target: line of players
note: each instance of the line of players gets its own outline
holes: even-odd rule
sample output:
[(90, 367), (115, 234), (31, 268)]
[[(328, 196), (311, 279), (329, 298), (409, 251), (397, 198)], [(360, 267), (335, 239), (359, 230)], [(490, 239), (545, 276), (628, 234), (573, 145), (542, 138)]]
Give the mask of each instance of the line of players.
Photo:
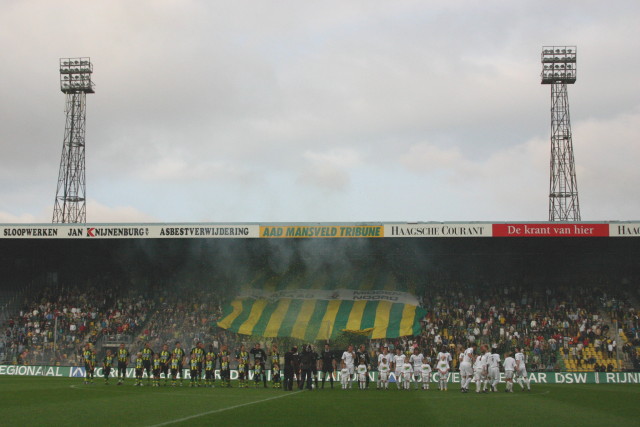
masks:
[[(160, 352), (154, 352), (147, 342), (141, 351), (136, 354), (133, 361), (135, 369), (135, 386), (143, 386), (143, 372), (147, 372), (147, 385), (159, 386), (163, 374), (165, 386), (170, 380), (172, 386), (183, 385), (183, 370), (186, 363), (189, 370), (191, 387), (214, 387), (216, 365), (219, 360), (222, 385), (230, 388), (230, 364), (232, 356), (226, 346), (222, 347), (219, 353), (215, 353), (212, 344), (206, 351), (203, 344), (199, 342), (192, 348), (188, 358), (179, 341), (171, 352), (166, 343)], [(377, 357), (377, 389), (388, 389), (391, 371), (393, 371), (397, 389), (409, 390), (413, 381), (418, 389), (429, 390), (433, 368), (417, 347), (412, 354), (406, 354), (398, 347), (395, 354), (390, 354), (386, 345)], [(312, 389), (312, 380), (318, 386), (318, 378), (322, 378), (322, 389), (328, 377), (333, 389), (334, 373), (337, 363), (327, 343), (320, 356), (308, 345), (299, 354), (296, 346), (284, 355), (285, 366), (284, 373), (285, 390), (291, 390), (295, 380), (300, 388)], [(482, 345), (477, 355), (477, 346), (473, 344), (460, 354), (460, 390), (464, 393), (468, 392), (470, 383), (476, 383), (476, 393), (492, 391), (496, 392), (500, 377), (500, 355), (489, 351), (488, 346)], [(363, 345), (356, 353), (352, 345), (342, 354), (340, 376), (342, 389), (351, 388), (354, 381), (358, 381), (360, 390), (368, 388), (371, 362)], [(243, 344), (236, 353), (235, 360), (238, 365), (239, 387), (246, 388), (249, 383), (249, 369), (253, 371), (254, 386), (258, 387), (261, 380), (266, 389), (267, 380), (265, 367), (267, 356), (258, 343), (248, 352)], [(507, 353), (502, 364), (505, 372), (506, 392), (513, 392), (513, 381), (517, 381), (523, 390), (531, 390), (526, 370), (525, 357), (521, 348), (516, 348), (515, 358)], [(118, 385), (123, 384), (130, 359), (129, 352), (122, 343), (114, 355), (109, 349), (103, 360), (104, 383), (108, 385), (112, 368), (117, 364)], [(447, 392), (452, 355), (444, 348), (438, 354), (435, 361), (435, 371), (439, 374), (438, 389)], [(85, 383), (93, 383), (96, 364), (96, 353), (88, 343), (82, 353), (86, 372)], [(281, 388), (280, 355), (275, 344), (270, 353), (273, 388)], [(250, 355), (254, 357), (250, 366)]]
[[(422, 384), (422, 389), (428, 390), (431, 379), (432, 368), (423, 355), (417, 348), (407, 357), (400, 348), (396, 348), (396, 354), (390, 354), (386, 345), (378, 356), (377, 363), (378, 376), (377, 383), (377, 389), (388, 389), (392, 370), (398, 390), (409, 390), (413, 381), (418, 389)], [(353, 380), (357, 378), (359, 389), (363, 390), (368, 387), (368, 380), (369, 364), (367, 358), (353, 351), (353, 347), (349, 346), (347, 350), (342, 354), (340, 376), (342, 389), (352, 388)], [(440, 371), (441, 377), (448, 379), (449, 364), (446, 362), (446, 370)], [(440, 387), (446, 390), (446, 381), (440, 381)], [(359, 365), (354, 365), (357, 360)]]
[[(222, 386), (231, 388), (231, 360), (237, 361), (239, 387), (246, 388), (249, 384), (249, 371), (252, 370), (254, 386), (258, 387), (260, 382), (267, 388), (266, 362), (269, 357), (271, 364), (271, 379), (273, 388), (282, 388), (283, 382), (285, 390), (292, 390), (293, 384), (297, 383), (299, 389), (305, 388), (312, 389), (312, 381), (318, 389), (319, 369), (322, 373), (322, 389), (328, 379), (333, 389), (336, 361), (333, 352), (327, 343), (319, 356), (311, 346), (305, 346), (300, 353), (295, 345), (289, 352), (284, 354), (284, 378), (280, 368), (280, 354), (276, 345), (273, 345), (268, 358), (258, 343), (248, 352), (243, 344), (233, 356), (224, 344), (217, 354), (211, 344), (206, 351), (203, 344), (198, 341), (187, 356), (179, 341), (172, 350), (165, 344), (160, 352), (154, 352), (147, 342), (142, 350), (136, 353), (132, 359), (135, 370), (135, 386), (142, 386), (145, 371), (148, 385), (159, 386), (163, 377), (165, 385), (182, 386), (185, 378), (182, 376), (185, 365), (189, 370), (190, 386), (214, 386), (216, 369), (219, 364)], [(105, 384), (109, 384), (112, 370), (117, 369), (116, 373), (118, 386), (124, 384), (131, 354), (122, 343), (115, 353), (107, 350), (102, 365)], [(96, 352), (88, 343), (82, 352), (86, 374), (84, 384), (93, 383), (96, 365)], [(363, 345), (357, 353), (365, 356), (366, 352)], [(249, 363), (251, 355), (254, 363)]]
[[(377, 389), (388, 389), (390, 376), (392, 370), (398, 390), (410, 390), (413, 381), (416, 389), (428, 390), (433, 370), (430, 364), (417, 347), (408, 357), (400, 348), (396, 348), (396, 354), (390, 354), (387, 347), (383, 347), (382, 353), (378, 355), (378, 374)], [(490, 352), (487, 345), (482, 345), (477, 355), (477, 344), (473, 344), (460, 354), (460, 389), (462, 393), (467, 393), (471, 382), (476, 383), (476, 393), (498, 392), (497, 386), (500, 380), (500, 356), (496, 351)], [(360, 390), (366, 389), (368, 385), (368, 360), (364, 357), (358, 357), (351, 346), (343, 354), (341, 359), (341, 383), (342, 389), (351, 388), (354, 378), (357, 378)], [(505, 374), (506, 387), (505, 392), (513, 392), (513, 385), (515, 379), (523, 390), (531, 391), (530, 382), (527, 374), (525, 357), (522, 348), (516, 348), (515, 358), (508, 352), (502, 364)], [(435, 370), (438, 374), (438, 389), (447, 392), (452, 356), (444, 347), (437, 355), (435, 363)], [(359, 365), (354, 365), (357, 360)]]
[[(147, 342), (143, 349), (134, 355), (133, 362), (135, 373), (134, 386), (143, 386), (143, 376), (147, 373), (147, 385), (158, 387), (161, 383), (161, 378), (164, 377), (163, 385), (182, 386), (184, 382), (184, 368), (189, 369), (189, 387), (214, 387), (216, 369), (219, 363), (222, 386), (231, 387), (231, 367), (232, 355), (224, 344), (217, 354), (211, 344), (206, 351), (202, 342), (197, 342), (188, 355), (182, 347), (180, 342), (176, 342), (174, 349), (170, 351), (167, 344), (163, 345), (162, 350), (155, 353)], [(249, 384), (249, 370), (253, 370), (253, 378), (256, 388), (261, 380), (266, 389), (267, 383), (265, 366), (267, 358), (265, 351), (260, 348), (260, 344), (256, 344), (254, 348), (247, 352), (243, 344), (235, 354), (239, 376), (239, 387), (246, 388)], [(114, 354), (107, 349), (102, 365), (105, 384), (109, 384), (111, 373), (116, 366), (117, 385), (125, 384), (126, 372), (132, 356), (122, 343)], [(85, 369), (85, 384), (93, 383), (96, 365), (96, 352), (88, 343), (82, 352)], [(277, 348), (274, 344), (271, 354), (272, 381), (275, 388), (281, 388), (279, 361), (280, 357)], [(250, 366), (250, 356), (254, 358)]]

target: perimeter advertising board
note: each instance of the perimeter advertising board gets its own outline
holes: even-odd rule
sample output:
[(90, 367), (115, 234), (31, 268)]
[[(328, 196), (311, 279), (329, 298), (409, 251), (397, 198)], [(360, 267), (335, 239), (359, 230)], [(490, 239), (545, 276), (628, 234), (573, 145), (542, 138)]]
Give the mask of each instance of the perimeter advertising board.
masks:
[[(535, 384), (640, 384), (640, 372), (612, 372), (606, 373), (584, 372), (540, 372), (528, 374), (530, 381)], [(74, 367), (44, 366), (0, 365), (0, 376), (34, 376), (84, 378), (85, 374), (85, 367)], [(458, 383), (460, 379), (458, 372), (449, 375), (449, 383)], [(126, 378), (131, 379), (135, 378), (135, 369), (127, 368)], [(98, 379), (103, 377), (102, 368), (96, 368), (94, 376)], [(238, 370), (231, 370), (231, 380), (238, 379)], [(431, 382), (437, 383), (439, 379), (437, 372), (431, 376)], [(377, 372), (371, 372), (369, 376), (374, 383), (377, 379)], [(190, 379), (189, 370), (185, 369), (183, 373), (185, 379)], [(220, 380), (220, 371), (216, 369), (215, 374), (216, 380)], [(271, 381), (271, 372), (267, 369), (267, 379)], [(394, 373), (390, 373), (390, 381), (395, 382)], [(504, 373), (501, 373), (500, 383), (504, 383)], [(253, 372), (249, 371), (249, 379), (253, 381)], [(338, 371), (336, 378), (338, 382), (340, 378)], [(115, 379), (112, 374), (111, 378)]]

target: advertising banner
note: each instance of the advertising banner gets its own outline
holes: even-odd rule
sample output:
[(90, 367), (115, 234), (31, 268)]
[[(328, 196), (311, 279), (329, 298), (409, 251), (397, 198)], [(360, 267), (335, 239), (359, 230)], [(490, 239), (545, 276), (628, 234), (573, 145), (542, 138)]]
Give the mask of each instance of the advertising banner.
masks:
[(640, 223), (620, 223), (618, 224), (609, 224), (610, 231), (609, 234), (612, 237), (640, 237)]
[(252, 298), (256, 299), (277, 300), (285, 298), (292, 299), (315, 300), (330, 300), (363, 301), (387, 301), (397, 303), (409, 304), (417, 306), (421, 304), (415, 296), (405, 292), (386, 290), (363, 290), (341, 289), (286, 289), (278, 291), (270, 291), (262, 289), (246, 289), (239, 294), (238, 298)]
[(157, 225), (142, 224), (138, 225), (88, 225), (84, 226), (72, 225), (0, 225), (0, 238), (24, 239), (41, 238), (75, 239), (116, 238), (120, 239), (125, 238), (257, 238), (259, 234), (259, 226), (254, 224), (250, 225), (175, 224), (167, 225)]
[(609, 236), (609, 224), (561, 223), (536, 223), (534, 224), (493, 224), (493, 236), (496, 237), (605, 237)]
[(427, 223), (423, 224), (384, 224), (384, 236), (387, 237), (492, 237), (492, 225), (479, 223), (475, 224), (450, 224)]
[(0, 239), (174, 239), (225, 238), (229, 239), (258, 238), (408, 238), (460, 238), (493, 237), (640, 237), (640, 222), (592, 223), (559, 223), (555, 222), (525, 223), (455, 223), (428, 222), (424, 223), (347, 224), (280, 224), (270, 225), (248, 224), (121, 224), (110, 225), (90, 224), (83, 225), (71, 224), (0, 224)]
[(289, 226), (260, 226), (260, 238), (377, 238), (384, 237), (384, 230), (383, 226), (377, 225), (323, 225), (313, 226), (309, 225)]
[[(640, 372), (610, 372), (605, 373), (585, 372), (540, 372), (528, 374), (532, 385), (539, 384), (640, 384)], [(85, 367), (51, 366), (0, 365), (0, 376), (32, 376), (55, 377), (68, 377), (83, 378), (85, 374)], [(458, 383), (460, 379), (459, 372), (449, 374), (448, 383)], [(135, 379), (134, 368), (127, 368), (126, 379)], [(102, 368), (95, 368), (95, 379), (103, 378)], [(437, 383), (440, 375), (436, 372), (431, 375), (431, 383)], [(238, 370), (231, 370), (231, 380), (238, 379)], [(370, 380), (375, 382), (377, 378), (377, 372), (369, 372)], [(188, 369), (183, 370), (185, 380), (190, 378)], [(390, 382), (396, 382), (395, 377), (392, 371), (389, 378)], [(215, 374), (216, 380), (220, 380), (220, 371), (216, 369)], [(271, 380), (271, 371), (266, 369), (267, 380)], [(501, 373), (500, 382), (504, 384), (504, 373)], [(249, 379), (253, 381), (253, 372), (249, 371)], [(339, 382), (340, 376), (338, 371), (334, 376)], [(110, 378), (115, 378), (115, 370), (112, 370)]]

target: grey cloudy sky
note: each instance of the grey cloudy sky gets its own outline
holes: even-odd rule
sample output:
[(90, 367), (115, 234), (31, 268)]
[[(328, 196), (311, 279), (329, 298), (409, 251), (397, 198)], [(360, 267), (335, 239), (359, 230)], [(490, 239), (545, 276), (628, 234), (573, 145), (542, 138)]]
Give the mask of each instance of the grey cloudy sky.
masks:
[(541, 46), (565, 43), (578, 46), (578, 81), (569, 90), (576, 162), (583, 220), (640, 220), (640, 78), (640, 2), (636, 1), (255, 1), (34, 1), (0, 0), (0, 145), (0, 222), (50, 222), (64, 129), (64, 96), (59, 90), (58, 61), (59, 57), (91, 56), (97, 93), (87, 96), (87, 189), (89, 222), (184, 221), (455, 221), (459, 220), (542, 221), (547, 219), (549, 156), (550, 87), (539, 84)]

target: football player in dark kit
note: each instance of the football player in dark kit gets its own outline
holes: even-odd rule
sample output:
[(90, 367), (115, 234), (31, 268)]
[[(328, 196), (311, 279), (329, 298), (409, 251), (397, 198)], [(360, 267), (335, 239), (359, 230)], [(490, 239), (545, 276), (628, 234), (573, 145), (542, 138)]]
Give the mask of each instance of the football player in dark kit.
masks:
[(195, 346), (191, 349), (190, 358), (195, 354), (196, 358), (197, 374), (196, 383), (199, 387), (201, 381), (203, 369), (204, 357), (205, 352), (202, 343), (198, 341)]
[[(254, 366), (259, 365), (260, 367), (260, 376), (262, 377), (264, 388), (267, 388), (266, 369), (266, 365), (265, 363), (267, 356), (265, 352), (261, 347), (259, 343), (256, 343), (253, 349), (250, 350), (250, 354), (253, 356), (254, 362)], [(257, 383), (260, 379), (254, 379)]]
[(247, 386), (247, 381), (249, 377), (249, 354), (246, 350), (244, 345), (241, 345), (239, 350), (236, 354), (236, 360), (238, 363), (238, 371), (239, 387), (242, 388)]
[(230, 358), (231, 356), (231, 355), (228, 349), (227, 345), (222, 345), (220, 351), (218, 355), (218, 359), (222, 360), (222, 358), (226, 356), (226, 357)]
[[(215, 372), (215, 368), (217, 363), (217, 359), (218, 355), (215, 353), (214, 349), (213, 344), (209, 344), (207, 352), (205, 354), (205, 365), (208, 363), (209, 359), (212, 361), (212, 372), (216, 373)], [(210, 387), (213, 387), (215, 382), (215, 375), (211, 375), (213, 376), (210, 379)]]
[(154, 351), (150, 347), (149, 343), (147, 342), (141, 352), (142, 354), (142, 361), (144, 369), (147, 373), (147, 383), (150, 384), (152, 377), (152, 362)]
[(144, 365), (141, 352), (138, 352), (134, 361), (135, 371), (135, 382), (134, 386), (143, 386), (142, 381), (144, 366)]
[(178, 364), (178, 368), (177, 372), (180, 377), (180, 386), (184, 385), (183, 384), (184, 376), (183, 366), (185, 354), (185, 350), (181, 348), (181, 344), (178, 340), (175, 344), (175, 347), (172, 353), (173, 357), (177, 360)]
[(220, 371), (222, 386), (225, 387), (231, 388), (230, 377), (230, 369), (229, 356), (225, 355), (220, 357)]
[(171, 357), (171, 354), (168, 349), (168, 345), (164, 344), (162, 349), (159, 354), (160, 358), (160, 371), (164, 376), (164, 385), (166, 386), (168, 382), (169, 376), (169, 365)]
[(329, 376), (331, 388), (333, 388), (333, 381), (334, 383), (333, 373), (335, 369), (336, 362), (333, 354), (328, 343), (326, 343), (320, 357), (321, 357), (321, 366), (322, 384), (322, 388), (324, 388), (325, 383), (327, 375)]
[(317, 357), (315, 353), (312, 349), (311, 345), (304, 346), (300, 358), (301, 372), (300, 383), (300, 387), (303, 388), (305, 387), (305, 381), (307, 390), (312, 390), (312, 382), (313, 374), (317, 361)]
[(155, 353), (152, 361), (153, 379), (153, 386), (155, 387), (159, 387), (160, 383), (161, 365), (160, 357), (158, 353)]
[(291, 350), (285, 353), (284, 358), (284, 391), (292, 391), (293, 383), (293, 379), (295, 367), (294, 359), (296, 359), (297, 355), (297, 347), (293, 346)]
[(107, 350), (105, 356), (103, 360), (103, 371), (105, 385), (110, 383), (108, 382), (110, 373), (113, 366), (114, 359), (115, 359), (111, 352), (111, 350)]
[(82, 357), (84, 361), (85, 371), (85, 379), (84, 384), (89, 384), (89, 382), (93, 383), (94, 376), (95, 362), (95, 357), (92, 349), (91, 348), (91, 344), (87, 343), (84, 350), (82, 352)]
[(121, 385), (126, 377), (126, 373), (127, 365), (129, 361), (129, 351), (125, 348), (125, 344), (121, 344), (117, 352), (117, 366), (118, 370), (117, 371), (118, 381), (117, 385)]
[(176, 386), (176, 381), (181, 364), (178, 359), (176, 355), (177, 354), (172, 354), (171, 357), (169, 364), (170, 364), (171, 376), (171, 386), (174, 387)]
[[(370, 356), (366, 350), (365, 345), (361, 344), (359, 348), (356, 352), (356, 360), (360, 360), (364, 359), (366, 365), (368, 370), (371, 370)], [(366, 386), (368, 389), (369, 383), (369, 375), (367, 375), (366, 378)]]
[(275, 365), (280, 366), (280, 355), (278, 351), (278, 348), (276, 344), (273, 344), (272, 347), (270, 355), (271, 365), (272, 370)]
[(215, 366), (215, 361), (209, 352), (205, 357), (205, 387), (214, 387)]

